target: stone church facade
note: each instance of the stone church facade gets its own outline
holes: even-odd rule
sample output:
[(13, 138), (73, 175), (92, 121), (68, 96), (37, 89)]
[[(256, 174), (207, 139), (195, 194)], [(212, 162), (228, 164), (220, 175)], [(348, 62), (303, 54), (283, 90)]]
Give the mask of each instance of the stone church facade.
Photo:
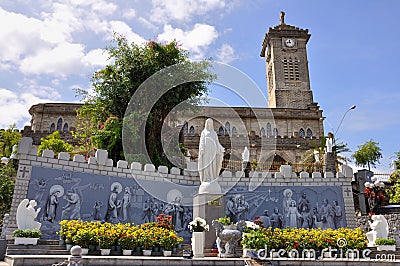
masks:
[[(202, 107), (201, 115), (187, 121), (178, 118), (179, 123), (182, 127), (181, 140), (185, 147), (189, 148), (192, 154), (197, 154), (198, 144), (205, 120), (209, 117), (215, 118), (214, 129), (218, 133), (220, 141), (232, 160), (240, 160), (244, 147), (248, 146), (250, 153), (250, 159), (266, 159), (281, 163), (297, 163), (301, 161), (302, 154), (311, 147), (311, 141), (318, 143), (320, 138), (324, 135), (322, 110), (313, 99), (313, 95), (310, 85), (307, 54), (307, 43), (310, 37), (308, 30), (286, 24), (284, 20), (284, 14), (282, 11), (279, 25), (269, 29), (264, 38), (260, 55), (266, 61), (266, 79), (268, 98), (268, 108), (234, 107), (230, 108), (220, 107)], [(63, 133), (67, 140), (72, 141), (67, 135), (70, 130), (74, 128), (76, 119), (76, 110), (82, 105), (69, 103), (47, 103), (32, 106), (29, 111), (32, 116), (31, 127), (24, 128), (23, 135), (34, 138), (34, 144), (38, 144), (34, 134), (47, 134), (52, 131), (58, 130)], [(235, 115), (231, 116), (234, 109)]]

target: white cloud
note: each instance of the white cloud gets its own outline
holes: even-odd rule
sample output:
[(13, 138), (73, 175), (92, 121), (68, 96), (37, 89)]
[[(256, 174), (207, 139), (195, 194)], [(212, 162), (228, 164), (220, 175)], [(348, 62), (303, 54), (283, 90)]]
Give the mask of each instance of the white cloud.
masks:
[(134, 42), (137, 44), (141, 44), (145, 42), (145, 41), (146, 40), (136, 33), (134, 33), (129, 25), (122, 21), (109, 21), (111, 33), (112, 32), (116, 32), (123, 35), (123, 36), (127, 38), (128, 42)]
[(84, 50), (83, 45), (79, 44), (63, 43), (49, 50), (43, 50), (36, 54), (31, 56), (29, 56), (22, 60), (20, 70), (25, 73), (32, 74), (50, 74), (56, 76), (64, 76), (70, 74), (79, 73), (83, 70), (81, 61), (84, 56), (83, 50)]
[(208, 12), (226, 8), (227, 4), (225, 0), (194, 0), (190, 1), (184, 0), (153, 0), (152, 2), (153, 6), (150, 19), (155, 22), (166, 23), (170, 21), (187, 21), (191, 20), (194, 15), (202, 15), (208, 13)]
[(233, 61), (237, 58), (235, 54), (234, 48), (228, 44), (224, 44), (217, 50), (217, 54), (216, 56), (218, 60), (224, 63), (229, 63)]
[(104, 66), (108, 63), (108, 54), (101, 49), (95, 49), (90, 51), (83, 57), (82, 61), (85, 65), (96, 66)]
[(140, 17), (139, 16), (138, 21), (141, 23), (146, 27), (150, 29), (150, 30), (154, 30), (154, 31), (158, 29), (159, 28), (152, 23), (146, 19), (142, 17)]
[(122, 17), (129, 20), (130, 19), (134, 18), (136, 16), (136, 12), (135, 9), (131, 8), (132, 9), (125, 10), (122, 15)]
[(17, 123), (18, 127), (25, 124), (29, 121), (31, 117), (28, 111), (31, 106), (38, 103), (49, 102), (55, 102), (55, 99), (44, 98), (40, 98), (31, 93), (26, 92), (19, 95), (12, 91), (4, 88), (0, 88), (0, 95), (3, 97), (0, 97), (0, 113), (2, 114), (0, 122), (0, 128), (6, 128), (13, 123)]
[(194, 58), (202, 59), (208, 46), (214, 42), (218, 36), (217, 30), (212, 26), (205, 24), (195, 24), (192, 30), (186, 31), (179, 28), (174, 28), (170, 25), (165, 25), (162, 33), (158, 36), (158, 40), (163, 41), (169, 41), (176, 40), (181, 43), (183, 48), (188, 50), (194, 53)]

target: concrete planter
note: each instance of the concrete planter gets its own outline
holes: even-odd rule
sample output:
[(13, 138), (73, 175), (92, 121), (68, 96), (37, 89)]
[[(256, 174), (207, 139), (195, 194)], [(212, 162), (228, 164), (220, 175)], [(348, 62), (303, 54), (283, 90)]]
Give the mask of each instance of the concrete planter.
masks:
[(204, 256), (204, 249), (205, 233), (203, 232), (192, 232), (192, 236), (191, 240), (192, 242), (191, 244), (194, 258), (203, 258)]
[(129, 250), (123, 249), (122, 252), (124, 256), (130, 256), (132, 254), (132, 250)]
[(395, 251), (396, 249), (396, 245), (377, 245), (377, 250), (380, 251)]
[(111, 249), (100, 249), (101, 255), (106, 256), (110, 255)]
[(37, 245), (37, 242), (39, 238), (27, 238), (19, 237), (15, 237), (14, 242), (14, 244), (19, 245)]

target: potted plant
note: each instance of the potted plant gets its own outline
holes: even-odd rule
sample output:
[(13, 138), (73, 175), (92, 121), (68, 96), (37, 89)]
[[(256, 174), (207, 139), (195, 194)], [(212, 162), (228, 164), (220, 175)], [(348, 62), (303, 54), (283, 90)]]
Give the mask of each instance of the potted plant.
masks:
[(42, 235), (42, 234), (40, 230), (36, 229), (30, 230), (32, 229), (27, 229), (23, 230), (19, 229), (13, 232), (13, 236), (15, 237), (14, 244), (19, 245), (37, 245), (38, 238), (39, 239)]
[(99, 244), (100, 249), (101, 253), (101, 255), (109, 255), (111, 250), (111, 246), (114, 245), (115, 239), (112, 237), (108, 235), (101, 235), (97, 236), (97, 241)]
[(199, 217), (197, 217), (192, 221), (190, 222), (188, 226), (190, 230), (192, 233), (192, 246), (193, 256), (199, 258), (205, 257), (204, 256), (204, 242), (205, 234), (204, 232), (209, 230), (209, 226), (205, 220)]
[(172, 252), (172, 249), (176, 247), (179, 244), (183, 242), (183, 238), (177, 236), (175, 232), (171, 231), (161, 238), (161, 242), (163, 249), (164, 247), (163, 254), (165, 256), (171, 256)]
[(145, 232), (140, 238), (138, 241), (139, 244), (142, 249), (144, 257), (145, 256), (150, 256), (152, 252), (153, 241), (152, 240), (150, 236)]
[(82, 255), (87, 255), (89, 250), (89, 247), (93, 245), (95, 245), (96, 242), (94, 233), (90, 231), (84, 230), (79, 230), (76, 235), (75, 234), (72, 238), (73, 243), (80, 246), (82, 249)]
[(132, 251), (136, 245), (136, 241), (132, 236), (128, 235), (122, 235), (118, 240), (118, 245), (121, 246), (123, 254), (124, 255), (131, 255)]
[(380, 251), (395, 251), (396, 249), (396, 240), (391, 238), (377, 238), (375, 241), (375, 245), (377, 246), (377, 250)]

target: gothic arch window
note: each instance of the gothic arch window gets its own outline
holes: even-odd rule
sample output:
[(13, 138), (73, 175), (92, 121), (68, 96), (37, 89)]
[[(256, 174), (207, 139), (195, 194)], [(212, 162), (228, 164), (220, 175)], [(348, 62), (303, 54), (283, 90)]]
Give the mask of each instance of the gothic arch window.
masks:
[(185, 137), (188, 133), (188, 124), (185, 120), (183, 127), (183, 134)]
[(305, 136), (305, 132), (303, 128), (302, 127), (299, 131), (299, 137), (304, 138)]
[(297, 58), (293, 57), (295, 58), (290, 57), (288, 58), (284, 57), (284, 58), (282, 61), (283, 65), (284, 75), (285, 80), (300, 80), (299, 64), (300, 62)]
[(53, 122), (50, 127), (50, 133), (55, 131), (55, 125)]
[(68, 128), (68, 123), (65, 123), (63, 127), (63, 132), (68, 132), (69, 126)]
[(195, 132), (194, 128), (192, 125), (189, 130), (190, 135), (193, 136), (194, 136)]
[(271, 125), (268, 121), (267, 126), (266, 134), (267, 136), (268, 137), (272, 136), (272, 130)]
[(225, 135), (230, 135), (230, 123), (228, 122), (226, 122), (225, 127)]
[(273, 132), (274, 137), (277, 137), (278, 135), (278, 131), (276, 127), (275, 129), (274, 127)]
[(260, 131), (260, 133), (261, 137), (265, 137), (265, 129), (262, 127)]
[(59, 118), (57, 122), (57, 131), (61, 131), (62, 127), (62, 121), (63, 123), (62, 118)]
[(220, 135), (224, 135), (224, 130), (222, 126), (221, 126), (218, 131), (219, 136)]
[(236, 127), (233, 127), (232, 130), (232, 135), (236, 135), (237, 134), (237, 130)]
[(313, 136), (313, 135), (312, 131), (309, 127), (306, 132), (306, 134), (308, 138), (312, 138)]

